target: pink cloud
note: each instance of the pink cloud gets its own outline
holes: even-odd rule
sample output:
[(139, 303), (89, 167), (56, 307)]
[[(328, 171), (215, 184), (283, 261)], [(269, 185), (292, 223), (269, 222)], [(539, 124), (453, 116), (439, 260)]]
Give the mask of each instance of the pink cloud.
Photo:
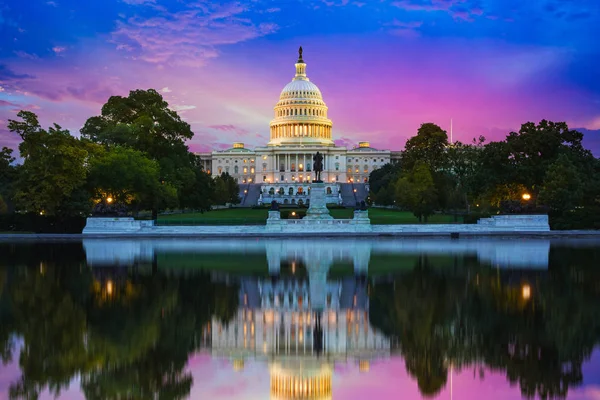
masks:
[(232, 2), (227, 4), (211, 3), (191, 3), (188, 8), (182, 11), (171, 13), (166, 12), (161, 16), (149, 18), (133, 17), (125, 21), (117, 21), (117, 28), (112, 35), (112, 39), (117, 48), (130, 52), (132, 57), (151, 63), (197, 67), (205, 65), (207, 60), (214, 58), (219, 54), (215, 46), (238, 43), (273, 33), (279, 28), (273, 23), (264, 23), (256, 24), (240, 16), (247, 9), (239, 3)]

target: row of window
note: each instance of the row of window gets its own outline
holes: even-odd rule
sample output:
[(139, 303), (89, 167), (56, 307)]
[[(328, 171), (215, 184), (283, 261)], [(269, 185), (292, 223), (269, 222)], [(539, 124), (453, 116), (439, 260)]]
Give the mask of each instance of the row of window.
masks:
[[(303, 187), (298, 187), (295, 193), (294, 192), (295, 188), (294, 187), (290, 187), (287, 192), (288, 192), (288, 195), (297, 195), (310, 194), (310, 187), (305, 191)], [(276, 192), (275, 188), (271, 187), (268, 191), (269, 195), (273, 196)], [(286, 192), (284, 188), (282, 187), (281, 186), (277, 192), (280, 195), (284, 195)], [(326, 189), (326, 193), (330, 195), (334, 192), (333, 191), (331, 187), (327, 187)], [(267, 188), (263, 189), (263, 195), (267, 193)]]
[[(243, 159), (243, 163), (248, 163), (248, 159)], [(218, 159), (218, 163), (220, 164), (222, 163), (222, 159)], [(250, 159), (250, 163), (254, 163), (255, 161), (254, 159)], [(239, 160), (235, 158), (234, 163), (238, 163)], [(226, 158), (225, 163), (229, 163), (229, 159), (227, 159)]]
[(287, 92), (284, 98), (297, 97), (301, 97), (316, 96), (320, 95), (316, 92), (312, 91), (293, 91), (291, 92)]
[[(234, 174), (239, 174), (239, 168), (238, 166), (234, 166)], [(218, 174), (221, 175), (223, 171), (223, 169), (222, 167), (218, 167)], [(255, 173), (255, 169), (256, 168), (252, 167), (249, 169), (251, 174), (253, 174)], [(248, 173), (248, 169), (249, 168), (245, 167), (243, 169), (243, 174), (247, 174)], [(225, 168), (225, 172), (229, 174), (230, 170), (228, 166), (226, 167)]]
[[(347, 168), (347, 172), (350, 173), (351, 173), (353, 169), (354, 169), (356, 173), (359, 173), (359, 166), (353, 167), (352, 165), (348, 165)], [(369, 170), (369, 166), (368, 165), (364, 165), (363, 169), (366, 174)], [(375, 170), (377, 166), (373, 166), (372, 169)]]
[(277, 110), (277, 117), (305, 115), (306, 116), (325, 116), (325, 110), (316, 109), (308, 108), (302, 108), (300, 109), (291, 109)]

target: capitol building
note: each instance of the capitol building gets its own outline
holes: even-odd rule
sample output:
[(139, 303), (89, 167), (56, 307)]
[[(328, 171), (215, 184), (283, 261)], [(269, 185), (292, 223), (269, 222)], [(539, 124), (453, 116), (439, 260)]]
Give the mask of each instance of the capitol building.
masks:
[(332, 131), (333, 123), (328, 117), (328, 108), (319, 89), (307, 76), (305, 63), (300, 46), (298, 59), (295, 65), (295, 76), (283, 89), (274, 108), (274, 118), (270, 124), (270, 139), (266, 146), (249, 149), (242, 143), (234, 143), (232, 147), (226, 150), (198, 154), (205, 170), (214, 177), (227, 173), (236, 179), (245, 195), (252, 195), (252, 199), (245, 205), (267, 204), (274, 200), (282, 204), (307, 204), (310, 191), (310, 184), (314, 178), (313, 171), (313, 157), (318, 150), (323, 156), (323, 171), (320, 178), (328, 184), (326, 190), (328, 203), (342, 204), (342, 195), (360, 192), (366, 193), (364, 188), (372, 171), (398, 158), (400, 152), (391, 152), (372, 148), (368, 141), (359, 142), (357, 147), (349, 149), (335, 145)]

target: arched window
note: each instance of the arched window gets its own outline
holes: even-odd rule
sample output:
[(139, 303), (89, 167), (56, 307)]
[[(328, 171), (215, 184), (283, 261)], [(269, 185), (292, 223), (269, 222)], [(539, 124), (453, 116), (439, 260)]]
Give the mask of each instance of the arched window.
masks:
[(288, 190), (288, 194), (291, 195), (295, 194), (294, 193), (293, 187), (290, 187)]
[(218, 175), (221, 175), (222, 173), (222, 169), (220, 166), (218, 169)]
[(269, 193), (271, 196), (275, 194), (275, 188), (271, 187), (269, 190)]
[(289, 203), (288, 199), (284, 199), (284, 204), (289, 204)]
[(368, 165), (364, 165), (364, 172), (367, 173), (368, 171)]
[(284, 193), (284, 189), (285, 188), (281, 187), (278, 192), (280, 195), (284, 195), (285, 191)]
[(234, 173), (237, 174), (238, 174), (239, 169), (237, 165), (235, 166), (234, 167)]
[(304, 188), (300, 187), (298, 189), (298, 194), (301, 195), (303, 194), (303, 189)]
[(326, 192), (329, 196), (330, 195), (332, 194), (332, 190), (331, 187), (327, 187)]
[(311, 163), (307, 163), (306, 166), (306, 171), (309, 172), (311, 171)]

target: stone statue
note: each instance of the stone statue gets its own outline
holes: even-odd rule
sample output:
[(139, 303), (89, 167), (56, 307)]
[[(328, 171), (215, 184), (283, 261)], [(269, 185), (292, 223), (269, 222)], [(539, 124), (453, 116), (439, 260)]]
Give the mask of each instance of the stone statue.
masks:
[(303, 59), (303, 50), (301, 45), (299, 48), (299, 57), (298, 61), (302, 61)]
[(313, 158), (313, 167), (315, 174), (315, 181), (313, 182), (322, 182), (321, 177), (321, 173), (323, 170), (323, 156), (317, 151)]
[(279, 205), (277, 201), (275, 200), (274, 199), (271, 203), (271, 207), (270, 210), (273, 211), (279, 211)]

